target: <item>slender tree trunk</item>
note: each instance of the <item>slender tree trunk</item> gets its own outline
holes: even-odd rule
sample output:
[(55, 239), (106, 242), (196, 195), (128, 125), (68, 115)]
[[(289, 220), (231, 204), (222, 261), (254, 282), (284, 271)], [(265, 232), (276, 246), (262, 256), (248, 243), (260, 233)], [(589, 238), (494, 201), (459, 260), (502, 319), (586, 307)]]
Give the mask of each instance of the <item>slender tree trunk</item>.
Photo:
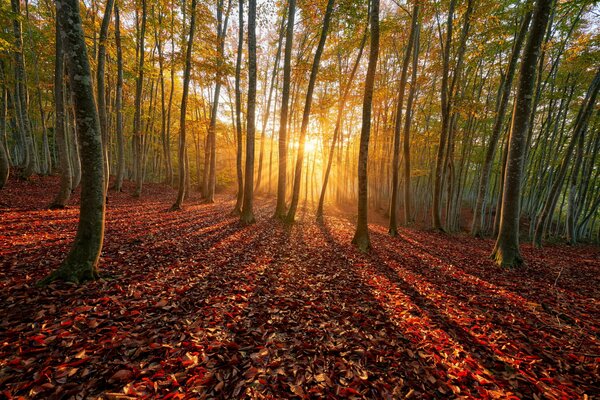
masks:
[(33, 175), (35, 168), (35, 157), (32, 133), (29, 117), (26, 87), (25, 65), (23, 48), (22, 27), (20, 18), (21, 16), (21, 9), (20, 0), (11, 0), (12, 11), (15, 17), (13, 21), (13, 31), (15, 38), (15, 52), (14, 50), (15, 65), (14, 69), (15, 75), (15, 99), (14, 103), (17, 114), (21, 136), (25, 145), (23, 146), (24, 156), (24, 168), (21, 175), (21, 179), (27, 179)]
[(390, 214), (389, 227), (388, 231), (391, 236), (397, 236), (397, 204), (399, 185), (400, 151), (400, 145), (402, 125), (402, 117), (405, 87), (407, 80), (407, 75), (414, 43), (415, 39), (415, 33), (417, 28), (418, 22), (419, 5), (416, 0), (414, 3), (409, 36), (406, 46), (406, 50), (404, 55), (400, 80), (400, 85), (396, 110), (396, 114), (394, 132), (393, 157), (392, 168), (392, 193), (390, 205)]
[(97, 105), (103, 144), (104, 172), (105, 190), (108, 190), (110, 174), (109, 153), (109, 139), (107, 111), (105, 79), (106, 44), (114, 0), (107, 0), (106, 6), (99, 34), (99, 41), (97, 57), (97, 68), (96, 72), (97, 92)]
[(6, 88), (0, 87), (0, 157), (0, 189), (2, 189), (6, 184), (8, 180), (10, 171), (10, 166), (9, 157), (6, 146), (6, 117), (7, 101)]
[(136, 86), (134, 109), (133, 145), (135, 164), (134, 166), (136, 182), (136, 186), (134, 194), (135, 197), (140, 197), (142, 192), (144, 163), (141, 113), (142, 111), (142, 96), (144, 76), (145, 35), (147, 14), (147, 9), (146, 0), (141, 0), (142, 4), (142, 18), (139, 36), (139, 41), (138, 45), (139, 57), (137, 69)]
[(279, 32), (278, 42), (275, 59), (272, 72), (267, 99), (266, 107), (263, 114), (263, 119), (261, 131), (260, 146), (258, 165), (257, 176), (255, 187), (255, 191), (258, 191), (260, 187), (262, 176), (263, 162), (265, 147), (266, 126), (269, 119), (270, 114), (273, 90), (277, 82), (277, 71), (278, 73), (282, 44), (284, 35), (285, 17), (282, 20)]
[(369, 140), (371, 125), (371, 114), (375, 77), (379, 48), (379, 0), (371, 0), (370, 18), (370, 48), (368, 66), (365, 85), (363, 101), (362, 120), (358, 164), (358, 214), (356, 231), (351, 242), (356, 245), (360, 251), (367, 252), (371, 248), (368, 229), (368, 178), (367, 174), (368, 158)]
[(255, 137), (256, 101), (256, 80), (257, 76), (256, 53), (256, 0), (249, 0), (248, 15), (248, 55), (249, 59), (248, 66), (248, 81), (247, 120), (246, 145), (246, 156), (243, 204), (240, 217), (241, 221), (246, 224), (254, 223), (255, 219), (253, 211), (254, 168)]
[(72, 173), (69, 158), (69, 154), (65, 124), (64, 83), (64, 68), (65, 60), (59, 21), (57, 17), (56, 24), (56, 38), (55, 61), (54, 88), (55, 116), (55, 126), (54, 130), (58, 149), (61, 172), (60, 183), (60, 189), (49, 208), (64, 208), (68, 202), (70, 198), (72, 190)]
[(492, 256), (500, 266), (513, 267), (523, 263), (519, 248), (519, 228), (522, 174), (529, 121), (530, 117), (537, 65), (541, 44), (548, 21), (549, 14), (552, 7), (552, 0), (537, 0), (533, 14), (532, 23), (525, 47), (519, 75), (519, 80), (509, 141), (509, 150), (507, 160), (498, 238)]
[(338, 114), (331, 144), (326, 168), (323, 180), (316, 216), (317, 221), (322, 220), (324, 211), (324, 202), (335, 151), (340, 133), (345, 106), (350, 93), (350, 90), (353, 84), (355, 75), (361, 60), (368, 35), (368, 23), (359, 48), (358, 54), (347, 82), (342, 96), (339, 103)]
[(191, 5), (191, 13), (190, 20), (189, 37), (186, 48), (184, 76), (183, 77), (183, 89), (180, 113), (179, 157), (179, 183), (178, 194), (175, 202), (170, 210), (180, 210), (186, 193), (186, 188), (189, 178), (186, 145), (186, 122), (187, 100), (189, 89), (191, 70), (191, 62), (195, 28), (196, 8), (196, 0), (192, 0)]
[(241, 77), (241, 68), (243, 48), (244, 14), (243, 0), (238, 0), (238, 14), (239, 18), (238, 25), (238, 41), (235, 76), (235, 108), (236, 130), (236, 165), (237, 187), (236, 203), (232, 212), (235, 215), (240, 215), (243, 199), (244, 190), (242, 164), (242, 154), (243, 138), (242, 131), (241, 108), (241, 89), (240, 85)]
[(452, 38), (452, 27), (456, 0), (451, 0), (448, 13), (446, 38), (445, 45), (443, 49), (442, 72), (441, 97), (441, 108), (442, 124), (436, 162), (432, 207), (432, 221), (434, 229), (443, 230), (441, 219), (441, 214), (442, 180), (444, 173), (444, 153), (446, 149), (446, 145), (449, 127), (449, 86), (448, 88), (450, 53)]
[(410, 147), (410, 134), (412, 115), (412, 108), (416, 90), (417, 82), (417, 74), (419, 50), (420, 28), (420, 24), (417, 23), (414, 41), (414, 45), (412, 66), (411, 85), (407, 102), (404, 129), (403, 148), (404, 170), (404, 220), (407, 225), (411, 222), (411, 170)]
[(287, 223), (293, 223), (294, 221), (299, 200), (300, 192), (302, 169), (304, 161), (304, 149), (311, 108), (313, 93), (320, 64), (320, 60), (326, 41), (330, 21), (333, 10), (334, 0), (328, 0), (327, 6), (323, 22), (323, 26), (321, 36), (315, 54), (308, 85), (300, 133), (299, 143), (294, 175), (292, 198), (286, 219)]
[(570, 143), (567, 148), (563, 159), (558, 169), (558, 172), (542, 210), (536, 222), (536, 228), (534, 234), (533, 242), (536, 247), (540, 247), (548, 229), (548, 223), (551, 219), (557, 201), (568, 170), (568, 166), (574, 149), (578, 141), (579, 136), (584, 135), (588, 125), (589, 119), (592, 113), (600, 86), (600, 69), (598, 69), (594, 78), (588, 89), (586, 96), (579, 110)]
[(288, 11), (284, 57), (282, 100), (279, 129), (278, 148), (279, 159), (278, 160), (278, 174), (277, 197), (276, 207), (274, 217), (284, 220), (286, 213), (286, 192), (288, 139), (287, 134), (291, 73), (291, 58), (293, 43), (295, 12), (296, 0), (288, 0)]
[(43, 284), (56, 280), (79, 282), (97, 278), (98, 274), (97, 266), (102, 248), (104, 233), (105, 198), (103, 183), (103, 162), (102, 143), (99, 120), (94, 98), (92, 79), (79, 9), (79, 0), (57, 0), (57, 16), (63, 41), (70, 79), (70, 88), (74, 102), (78, 135), (80, 135), (82, 163), (82, 185), (79, 222), (76, 237), (69, 253), (61, 266), (42, 281)]
[(483, 164), (481, 168), (480, 180), (476, 204), (474, 209), (471, 230), (472, 236), (479, 236), (482, 228), (482, 217), (484, 202), (488, 189), (492, 163), (494, 158), (499, 137), (503, 127), (506, 112), (511, 92), (514, 75), (519, 57), (530, 22), (532, 13), (529, 10), (523, 18), (519, 31), (514, 43), (509, 63), (505, 77), (501, 86), (501, 99), (497, 110), (491, 135)]
[(115, 38), (117, 62), (117, 72), (116, 95), (115, 101), (116, 123), (117, 149), (117, 168), (114, 189), (120, 192), (122, 189), (122, 185), (124, 177), (125, 167), (125, 143), (123, 132), (123, 117), (122, 106), (123, 98), (123, 61), (120, 31), (120, 17), (118, 3), (115, 6)]

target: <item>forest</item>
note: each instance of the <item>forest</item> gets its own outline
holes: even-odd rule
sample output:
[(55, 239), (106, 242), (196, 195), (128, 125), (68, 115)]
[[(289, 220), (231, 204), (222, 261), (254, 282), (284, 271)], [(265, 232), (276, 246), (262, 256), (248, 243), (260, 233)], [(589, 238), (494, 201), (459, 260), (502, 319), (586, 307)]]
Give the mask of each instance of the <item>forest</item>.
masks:
[(600, 395), (600, 3), (587, 0), (0, 0), (0, 399), (407, 399), (592, 399)]

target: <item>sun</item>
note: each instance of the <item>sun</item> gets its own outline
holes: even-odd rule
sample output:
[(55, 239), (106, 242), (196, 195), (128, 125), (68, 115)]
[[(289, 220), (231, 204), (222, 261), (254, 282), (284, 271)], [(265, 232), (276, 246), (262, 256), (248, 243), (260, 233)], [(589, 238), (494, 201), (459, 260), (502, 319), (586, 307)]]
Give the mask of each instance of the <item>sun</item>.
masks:
[(318, 149), (318, 147), (319, 143), (317, 138), (308, 138), (305, 143), (304, 149), (305, 153), (315, 153)]

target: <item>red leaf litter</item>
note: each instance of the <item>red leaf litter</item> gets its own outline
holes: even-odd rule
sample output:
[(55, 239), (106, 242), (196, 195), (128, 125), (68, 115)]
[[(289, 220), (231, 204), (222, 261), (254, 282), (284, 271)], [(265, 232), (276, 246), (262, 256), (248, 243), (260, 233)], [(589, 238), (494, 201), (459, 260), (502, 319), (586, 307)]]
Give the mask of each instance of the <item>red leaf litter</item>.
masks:
[(45, 210), (58, 184), (57, 178), (38, 178), (29, 182), (10, 181), (0, 194), (0, 397), (49, 399), (88, 398), (113, 399), (148, 398), (174, 399), (235, 398), (272, 399), (357, 399), (442, 398), (545, 399), (594, 398), (600, 394), (600, 252), (596, 246), (549, 246), (539, 250), (523, 245), (527, 268), (512, 271), (499, 269), (488, 258), (494, 242), (465, 236), (452, 236), (403, 228), (398, 238), (390, 238), (383, 226), (371, 225), (373, 252), (363, 256), (350, 245), (354, 225), (346, 219), (331, 216), (319, 225), (307, 211), (291, 230), (272, 219), (273, 200), (257, 200), (257, 223), (246, 227), (230, 214), (234, 202), (223, 196), (214, 204), (202, 204), (194, 194), (182, 212), (167, 212), (175, 193), (162, 185), (147, 185), (143, 199), (132, 199), (130, 186), (125, 193), (111, 193), (107, 209), (106, 236), (100, 266), (103, 278), (80, 286), (58, 283), (39, 289), (34, 283), (56, 267), (65, 256), (75, 232), (78, 214), (77, 196), (67, 210)]

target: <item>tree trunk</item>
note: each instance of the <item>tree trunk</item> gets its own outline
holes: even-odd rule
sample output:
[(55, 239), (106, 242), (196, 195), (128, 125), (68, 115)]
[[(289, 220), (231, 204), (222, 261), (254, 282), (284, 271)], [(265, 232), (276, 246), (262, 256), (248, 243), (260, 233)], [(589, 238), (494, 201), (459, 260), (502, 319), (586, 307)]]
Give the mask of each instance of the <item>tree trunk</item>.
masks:
[(134, 110), (133, 144), (134, 158), (135, 162), (134, 167), (136, 182), (136, 186), (134, 194), (135, 198), (141, 196), (143, 181), (144, 158), (143, 153), (142, 126), (141, 116), (142, 108), (142, 95), (144, 76), (145, 35), (147, 14), (147, 9), (146, 0), (141, 0), (142, 4), (142, 20), (140, 30), (138, 47), (139, 55), (137, 70)]
[(243, 48), (243, 28), (244, 24), (243, 11), (243, 0), (239, 0), (238, 9), (239, 18), (238, 27), (238, 41), (235, 76), (235, 98), (236, 140), (237, 144), (236, 151), (236, 164), (237, 188), (236, 203), (234, 207), (233, 214), (237, 215), (241, 214), (241, 210), (243, 199), (244, 190), (242, 164), (242, 150), (243, 142), (241, 112), (241, 90), (240, 86), (241, 76), (241, 68)]
[(15, 75), (15, 99), (14, 104), (18, 119), (21, 136), (25, 145), (23, 146), (24, 156), (24, 168), (21, 175), (21, 179), (28, 179), (34, 173), (35, 165), (35, 157), (32, 133), (28, 110), (27, 91), (25, 82), (26, 78), (25, 63), (24, 59), (21, 17), (21, 11), (20, 0), (11, 0), (12, 11), (14, 15), (13, 26), (13, 31), (15, 38), (15, 52), (14, 50), (15, 65), (14, 69)]
[(56, 41), (55, 64), (54, 87), (55, 115), (55, 126), (54, 130), (57, 144), (61, 171), (60, 184), (60, 189), (49, 208), (64, 208), (70, 199), (72, 188), (72, 175), (71, 166), (69, 160), (69, 154), (65, 124), (64, 85), (64, 66), (65, 62), (63, 45), (59, 22), (57, 17), (56, 26)]
[(473, 219), (470, 233), (474, 236), (479, 236), (482, 228), (482, 217), (484, 202), (488, 188), (492, 164), (494, 157), (499, 137), (503, 127), (506, 112), (511, 92), (514, 75), (519, 57), (529, 25), (531, 18), (531, 11), (528, 11), (524, 17), (518, 34), (515, 40), (509, 63), (505, 77), (501, 86), (501, 99), (497, 110), (491, 135), (483, 164), (481, 168), (481, 173), (477, 199), (473, 214)]
[(523, 54), (519, 76), (519, 80), (508, 147), (509, 147), (507, 159), (498, 238), (492, 256), (499, 265), (507, 267), (519, 266), (523, 262), (519, 247), (519, 228), (522, 173), (530, 114), (535, 81), (536, 70), (541, 44), (548, 21), (552, 0), (537, 0), (533, 14), (532, 23)]
[(179, 184), (178, 193), (176, 201), (171, 208), (171, 210), (180, 210), (186, 193), (186, 188), (189, 178), (186, 144), (186, 121), (187, 101), (191, 71), (191, 62), (195, 28), (196, 8), (196, 0), (192, 0), (191, 5), (191, 10), (189, 34), (189, 38), (187, 44), (185, 59), (185, 66), (183, 80), (183, 89), (180, 113), (180, 125), (179, 148)]
[(10, 171), (10, 165), (9, 158), (6, 146), (6, 105), (7, 99), (6, 92), (6, 88), (0, 87), (1, 92), (0, 95), (0, 189), (2, 189), (6, 184), (8, 180)]
[(296, 0), (288, 0), (288, 11), (284, 57), (282, 100), (279, 129), (278, 148), (279, 159), (278, 160), (278, 174), (277, 197), (276, 207), (274, 217), (284, 219), (286, 215), (286, 190), (287, 168), (287, 152), (288, 148), (287, 139), (287, 132), (291, 74), (291, 56), (293, 44), (294, 27)]
[(43, 280), (42, 285), (56, 280), (79, 282), (98, 278), (97, 266), (103, 244), (105, 201), (103, 182), (103, 162), (102, 143), (99, 120), (94, 98), (90, 68), (79, 9), (79, 0), (57, 0), (57, 13), (69, 72), (70, 86), (74, 103), (77, 131), (80, 136), (82, 164), (82, 184), (79, 222), (76, 237), (69, 253), (60, 267)]
[(356, 231), (351, 242), (356, 245), (360, 251), (365, 252), (369, 251), (370, 245), (367, 216), (368, 210), (368, 178), (367, 174), (368, 158), (369, 140), (371, 125), (371, 114), (375, 77), (379, 48), (379, 0), (372, 0), (370, 12), (370, 48), (368, 66), (365, 83), (362, 114), (362, 120), (358, 164), (358, 214)]
[(106, 97), (105, 76), (106, 50), (106, 44), (109, 26), (114, 0), (107, 0), (106, 6), (99, 34), (99, 41), (97, 57), (97, 68), (96, 72), (97, 92), (97, 106), (103, 145), (104, 169), (104, 181), (105, 190), (108, 190), (110, 174), (109, 153), (109, 142), (108, 123)]
[(536, 222), (536, 228), (534, 234), (533, 242), (536, 247), (540, 247), (548, 229), (548, 222), (551, 218), (559, 195), (567, 173), (568, 165), (574, 149), (578, 141), (579, 136), (584, 135), (588, 125), (589, 119), (593, 111), (597, 95), (600, 88), (600, 69), (598, 69), (579, 110), (575, 123), (571, 140), (567, 148), (563, 159), (559, 167), (558, 172), (543, 208)]
[(400, 151), (400, 145), (402, 125), (402, 117), (405, 87), (407, 80), (408, 68), (410, 63), (418, 20), (419, 4), (415, 0), (413, 8), (410, 31), (403, 60), (397, 106), (396, 107), (396, 114), (394, 132), (393, 157), (392, 168), (392, 193), (390, 205), (390, 214), (389, 227), (388, 231), (391, 236), (397, 236), (397, 204), (399, 185)]
[(256, 58), (256, 0), (249, 0), (248, 15), (248, 82), (247, 117), (246, 150), (246, 155), (243, 204), (240, 217), (241, 221), (246, 224), (254, 223), (255, 219), (253, 211), (254, 168), (256, 102), (257, 71)]
[(326, 41), (330, 21), (333, 10), (334, 0), (328, 0), (327, 6), (323, 21), (323, 26), (321, 36), (315, 54), (308, 85), (305, 104), (300, 133), (299, 143), (294, 175), (292, 198), (286, 219), (287, 223), (293, 223), (295, 218), (296, 213), (299, 200), (301, 180), (302, 168), (304, 161), (304, 149), (311, 108), (313, 93), (320, 64), (320, 60)]
[(321, 191), (316, 216), (316, 220), (322, 220), (324, 211), (324, 201), (330, 174), (333, 161), (334, 154), (340, 133), (345, 106), (359, 65), (368, 35), (368, 23), (360, 45), (358, 54), (347, 82), (339, 105), (337, 118), (329, 153)]
[(119, 192), (122, 190), (122, 186), (125, 169), (125, 148), (123, 130), (123, 118), (122, 107), (123, 95), (123, 62), (120, 31), (120, 17), (118, 3), (115, 6), (115, 38), (117, 61), (117, 72), (116, 95), (115, 103), (116, 119), (117, 153), (117, 168), (114, 189)]
[(456, 0), (450, 0), (447, 22), (446, 42), (443, 49), (442, 72), (441, 97), (441, 107), (442, 125), (436, 161), (432, 207), (432, 221), (434, 229), (443, 230), (441, 219), (441, 212), (440, 208), (442, 193), (442, 180), (444, 173), (444, 153), (446, 149), (446, 145), (449, 127), (449, 90), (448, 86), (449, 73), (450, 51), (452, 40), (452, 29), (454, 12)]
[(404, 221), (407, 226), (411, 221), (411, 170), (410, 147), (410, 134), (412, 115), (412, 108), (416, 90), (417, 82), (417, 74), (419, 50), (420, 30), (420, 24), (417, 23), (414, 41), (414, 45), (412, 66), (411, 84), (406, 108), (406, 112), (404, 128), (403, 148), (404, 168)]

